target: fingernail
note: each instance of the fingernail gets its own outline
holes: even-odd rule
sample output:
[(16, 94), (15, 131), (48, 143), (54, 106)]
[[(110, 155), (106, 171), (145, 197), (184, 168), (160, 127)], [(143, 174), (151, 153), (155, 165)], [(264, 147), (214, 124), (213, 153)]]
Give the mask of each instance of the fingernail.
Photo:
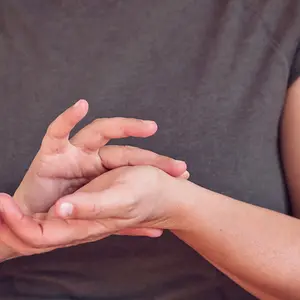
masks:
[(81, 103), (85, 101), (84, 99), (81, 99), (79, 100), (73, 105), (74, 107), (78, 107)]
[(155, 238), (161, 237), (163, 233), (163, 230), (157, 230), (153, 232), (152, 232), (150, 236), (150, 237)]
[(187, 171), (185, 171), (182, 176), (187, 179), (190, 177), (190, 173)]
[(78, 107), (80, 103), (81, 100), (79, 100), (72, 106), (74, 107)]
[(178, 165), (185, 165), (186, 167), (186, 162), (181, 160), (177, 160), (174, 162)]
[(152, 128), (153, 127), (157, 127), (157, 125), (155, 121), (149, 120), (144, 120), (143, 122), (148, 126)]
[(72, 215), (73, 211), (73, 204), (69, 203), (62, 203), (60, 206), (59, 211), (59, 215), (62, 217), (68, 217)]

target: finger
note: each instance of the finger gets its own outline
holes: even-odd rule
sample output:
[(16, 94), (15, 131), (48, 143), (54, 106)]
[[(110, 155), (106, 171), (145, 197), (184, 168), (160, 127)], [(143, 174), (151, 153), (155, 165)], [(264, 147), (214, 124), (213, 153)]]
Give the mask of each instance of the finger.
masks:
[[(7, 226), (21, 242), (31, 248), (35, 249), (55, 247), (61, 247), (64, 245), (73, 243), (74, 241), (83, 239), (89, 235), (88, 228), (87, 226), (82, 226), (87, 222), (74, 222), (70, 224), (64, 220), (60, 219), (42, 220), (37, 220), (29, 216), (24, 215), (14, 201), (10, 196), (5, 195), (0, 197), (0, 211), (2, 219)], [(92, 231), (93, 235), (96, 232)]]
[(4, 243), (8, 245), (13, 249), (17, 249), (25, 255), (30, 253), (30, 251), (25, 243), (16, 236), (14, 232), (14, 227), (20, 232), (32, 229), (32, 224), (29, 223), (30, 226), (27, 226), (29, 222), (24, 221), (24, 216), (14, 201), (10, 196), (5, 194), (1, 194), (0, 199), (0, 208), (2, 224), (1, 225), (1, 239)]
[(0, 227), (0, 230), (1, 242), (5, 244), (11, 251), (12, 256), (21, 256), (19, 255), (24, 256), (41, 253), (42, 252), (47, 252), (56, 249), (54, 248), (43, 248), (43, 251), (40, 250), (42, 249), (33, 248), (26, 244), (13, 233), (7, 225), (3, 222)]
[[(9, 257), (17, 255), (27, 255), (32, 254), (32, 251), (21, 241), (17, 238), (5, 223), (2, 215), (0, 215), (0, 239), (3, 244), (8, 248), (9, 256)], [(11, 200), (9, 195), (5, 194), (0, 194), (0, 203), (2, 203), (2, 201)], [(4, 257), (0, 257), (0, 261), (3, 259), (7, 259), (7, 257), (3, 256)]]
[(41, 150), (48, 153), (57, 153), (61, 151), (68, 143), (68, 139), (71, 131), (86, 115), (88, 111), (88, 102), (85, 100), (79, 100), (79, 101), (59, 115), (49, 126), (46, 133), (45, 137), (43, 139)]
[(113, 188), (104, 190), (100, 192), (77, 192), (73, 194), (65, 196), (56, 202), (55, 206), (57, 216), (65, 219), (69, 218), (85, 220), (92, 219), (104, 219), (119, 218), (125, 219), (130, 213), (132, 209), (132, 205), (134, 200), (129, 191), (120, 186), (116, 186)]
[(116, 146), (110, 145), (104, 147), (99, 150), (99, 155), (101, 159), (102, 163), (106, 169), (113, 169), (124, 166), (130, 166), (149, 165), (160, 169), (172, 176), (177, 177), (183, 175), (187, 168), (186, 162), (176, 160), (165, 156), (159, 155), (151, 151), (129, 146)]
[(119, 231), (114, 235), (118, 235), (135, 236), (142, 236), (154, 238), (160, 237), (163, 233), (163, 230), (159, 229), (145, 228), (128, 228)]
[(19, 249), (18, 253), (24, 253), (24, 255), (50, 251), (56, 248), (68, 247), (74, 245), (85, 243), (102, 239), (116, 232), (116, 229), (110, 230), (106, 224), (97, 221), (81, 220), (67, 220), (55, 218), (51, 219), (47, 219), (42, 216), (42, 220), (38, 220), (23, 214), (12, 198), (8, 195), (0, 194), (0, 216), (6, 226), (0, 226), (0, 231), (8, 228), (10, 231), (16, 238), (11, 237), (6, 229), (7, 244), (12, 246), (13, 249)]
[[(3, 196), (0, 199), (0, 206), (1, 216), (5, 223), (13, 233), (19, 237), (25, 236), (25, 244), (26, 242), (26, 237), (29, 233), (33, 239), (34, 239), (41, 234), (41, 228), (39, 228), (38, 224), (34, 222), (31, 218), (23, 214), (17, 205), (11, 197)], [(20, 239), (24, 242), (22, 238)]]
[(191, 174), (187, 171), (185, 171), (180, 177), (179, 175), (180, 178), (188, 180), (186, 179), (189, 179), (190, 175)]
[[(64, 218), (69, 218), (98, 220), (106, 229), (106, 232), (112, 233), (115, 235), (144, 236), (154, 238), (160, 237), (163, 233), (163, 229), (149, 228), (134, 228), (134, 223), (138, 222), (136, 216), (130, 216), (131, 206), (124, 198), (128, 196), (124, 190), (121, 189), (115, 193), (115, 190), (107, 190), (101, 193), (87, 193), (79, 192), (69, 196), (67, 196), (58, 201), (56, 205), (56, 212), (59, 217)], [(119, 195), (124, 197), (120, 199)], [(120, 228), (126, 228), (121, 230)]]
[(93, 152), (97, 150), (106, 144), (107, 144), (110, 139), (124, 138), (129, 137), (148, 137), (154, 134), (157, 130), (157, 124), (153, 121), (148, 121), (136, 119), (128, 118), (121, 118), (108, 118), (98, 119), (94, 121), (78, 132), (71, 140), (71, 142), (74, 146), (82, 148), (85, 152)]

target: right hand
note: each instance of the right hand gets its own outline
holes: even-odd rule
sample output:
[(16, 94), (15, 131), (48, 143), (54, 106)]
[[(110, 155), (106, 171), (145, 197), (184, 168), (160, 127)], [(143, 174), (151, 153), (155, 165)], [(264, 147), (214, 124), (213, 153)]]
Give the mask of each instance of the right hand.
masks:
[[(37, 214), (30, 216), (23, 213), (10, 195), (1, 193), (0, 196), (0, 262), (16, 257), (33, 255), (48, 252), (59, 248), (63, 248), (77, 245), (100, 240), (114, 234), (121, 234), (118, 232), (112, 232), (104, 234), (99, 232), (103, 231), (102, 225), (95, 220), (76, 220), (68, 221), (50, 214)], [(121, 235), (142, 236), (146, 236), (155, 238), (161, 236), (163, 230), (148, 228), (129, 228), (122, 231)]]
[[(33, 216), (28, 216), (23, 213), (10, 195), (1, 193), (0, 198), (0, 262), (17, 257), (43, 253), (51, 251), (58, 248), (66, 247), (82, 243), (91, 241), (90, 237), (83, 240), (82, 237), (79, 241), (78, 236), (87, 236), (88, 233), (78, 232), (78, 228), (70, 226), (65, 222), (59, 219), (48, 219), (46, 214), (37, 214)], [(40, 225), (45, 219), (49, 229), (45, 233)], [(106, 237), (104, 236), (97, 238), (100, 239)]]
[(30, 215), (37, 213), (46, 213), (56, 200), (77, 190), (93, 179), (108, 171), (119, 167), (126, 166), (149, 165), (158, 168), (175, 177), (188, 177), (185, 163), (149, 151), (127, 146), (104, 146), (112, 139), (130, 137), (148, 137), (156, 133), (157, 127), (156, 122), (125, 118), (111, 118), (97, 119), (81, 130), (69, 140), (70, 132), (88, 112), (88, 104), (85, 100), (81, 100), (65, 111), (49, 126), (40, 148), (23, 180), (13, 196), (15, 200), (25, 214)]

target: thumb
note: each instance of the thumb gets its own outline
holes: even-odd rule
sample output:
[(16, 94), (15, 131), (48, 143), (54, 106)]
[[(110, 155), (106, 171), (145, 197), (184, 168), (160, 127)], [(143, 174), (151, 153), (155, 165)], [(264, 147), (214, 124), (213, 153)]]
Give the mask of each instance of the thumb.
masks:
[(77, 192), (73, 194), (64, 197), (57, 201), (55, 206), (56, 211), (56, 215), (62, 218), (87, 219), (100, 219), (124, 217), (127, 215), (129, 209), (132, 204), (132, 196), (130, 192), (126, 189), (121, 186), (116, 186), (111, 188), (104, 190), (100, 192)]

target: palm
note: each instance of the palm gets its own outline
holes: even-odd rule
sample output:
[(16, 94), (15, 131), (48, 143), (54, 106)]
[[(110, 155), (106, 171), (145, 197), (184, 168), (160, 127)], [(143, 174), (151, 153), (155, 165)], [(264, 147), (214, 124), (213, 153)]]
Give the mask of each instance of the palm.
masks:
[[(35, 175), (31, 178), (31, 182), (30, 186), (34, 193), (36, 199), (43, 199), (43, 202), (47, 207), (60, 197), (67, 194), (75, 191), (89, 181), (106, 171), (102, 164), (101, 159), (96, 153), (86, 153), (83, 151), (70, 144), (64, 152), (59, 154), (42, 156), (42, 154), (38, 154), (31, 167), (34, 171)], [(45, 212), (43, 208), (38, 210), (38, 212)], [(36, 200), (40, 203), (42, 201)]]
[(89, 179), (97, 176), (105, 170), (102, 164), (101, 158), (99, 157), (98, 153), (87, 153), (70, 144), (64, 152), (56, 155), (48, 155), (44, 157), (38, 158), (37, 162), (40, 166), (37, 166), (39, 170), (39, 176), (42, 178), (49, 178), (59, 180), (59, 179), (66, 180), (64, 179), (71, 180), (83, 179), (85, 178)]
[[(74, 192), (92, 179), (104, 173), (106, 170), (102, 163), (100, 156), (96, 153), (86, 153), (81, 149), (74, 146), (70, 143), (62, 153), (51, 155), (46, 155), (38, 154), (32, 166), (33, 169), (38, 171), (32, 183), (35, 194), (39, 199), (43, 197), (45, 203), (49, 203), (49, 205), (62, 196)], [(45, 200), (45, 195), (47, 195), (47, 200)]]

